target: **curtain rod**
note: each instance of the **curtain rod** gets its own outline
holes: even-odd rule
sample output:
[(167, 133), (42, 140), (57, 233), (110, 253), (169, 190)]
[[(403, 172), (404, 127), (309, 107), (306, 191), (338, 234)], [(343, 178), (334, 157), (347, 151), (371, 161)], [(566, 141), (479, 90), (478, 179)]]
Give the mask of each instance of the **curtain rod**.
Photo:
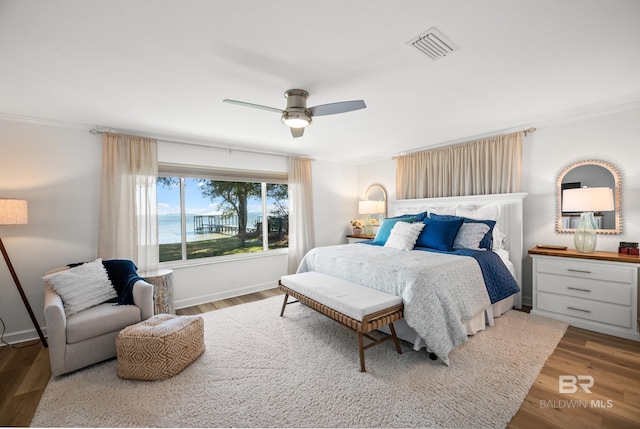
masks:
[(215, 146), (210, 145), (203, 143), (198, 143), (181, 141), (158, 137), (141, 136), (136, 134), (126, 133), (120, 133), (111, 129), (103, 129), (100, 127), (95, 127), (89, 130), (90, 134), (97, 135), (105, 133), (110, 133), (126, 135), (137, 137), (153, 138), (153, 139), (169, 143), (212, 149), (232, 152), (236, 152), (283, 157), (289, 158), (290, 157), (305, 158), (315, 161), (315, 158), (311, 158), (307, 156), (301, 155), (282, 153), (262, 151)]
[(502, 135), (511, 134), (515, 132), (523, 132), (525, 137), (529, 134), (534, 133), (537, 129), (534, 127), (530, 127), (523, 131), (514, 131), (507, 133), (503, 134), (481, 135), (460, 141), (455, 141), (433, 146), (410, 151), (402, 153), (392, 156), (391, 160), (394, 160), (401, 156), (407, 155), (430, 150), (460, 144), (468, 143), (486, 138), (496, 137)]

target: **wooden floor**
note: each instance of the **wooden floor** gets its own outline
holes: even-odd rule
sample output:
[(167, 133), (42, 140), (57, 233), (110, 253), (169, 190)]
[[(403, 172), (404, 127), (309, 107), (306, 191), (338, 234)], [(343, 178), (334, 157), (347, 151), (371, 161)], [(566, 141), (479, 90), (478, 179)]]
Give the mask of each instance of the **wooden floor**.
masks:
[[(640, 428), (640, 343), (576, 328), (570, 327), (538, 376), (518, 412), (513, 418), (508, 427), (513, 429), (538, 428)], [(0, 347), (0, 426), (29, 426), (39, 401), (51, 375), (49, 366), (48, 351), (38, 341), (16, 345), (19, 349)], [(271, 290), (178, 310), (180, 315), (192, 315), (276, 296), (281, 294), (276, 288)], [(595, 378), (591, 393), (559, 394), (558, 389), (558, 375), (587, 375)]]

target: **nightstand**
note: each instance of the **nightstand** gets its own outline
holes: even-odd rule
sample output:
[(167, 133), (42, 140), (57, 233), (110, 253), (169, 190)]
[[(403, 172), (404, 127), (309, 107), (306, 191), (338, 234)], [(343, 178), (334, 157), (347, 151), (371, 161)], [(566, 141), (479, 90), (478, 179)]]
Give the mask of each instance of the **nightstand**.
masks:
[(375, 238), (375, 235), (367, 235), (363, 234), (359, 235), (358, 236), (350, 234), (346, 236), (349, 244), (353, 244), (357, 242), (371, 240)]
[(564, 321), (573, 326), (633, 340), (640, 341), (640, 334), (638, 330), (638, 270), (640, 266), (640, 257), (636, 255), (627, 255), (610, 252), (578, 253), (575, 249), (559, 250), (535, 248), (528, 250), (533, 262), (532, 271), (533, 279), (532, 286), (533, 304), (531, 313)]

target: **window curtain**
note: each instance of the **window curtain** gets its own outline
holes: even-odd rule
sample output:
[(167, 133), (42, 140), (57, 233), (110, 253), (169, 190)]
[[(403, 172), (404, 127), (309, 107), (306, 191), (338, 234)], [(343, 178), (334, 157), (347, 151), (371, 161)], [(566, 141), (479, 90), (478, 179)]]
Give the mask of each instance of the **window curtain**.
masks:
[(104, 259), (130, 259), (136, 264), (140, 272), (157, 269), (159, 258), (156, 184), (158, 171), (157, 152), (157, 144), (154, 139), (109, 133), (103, 133), (102, 187), (99, 224), (98, 255)]
[(299, 158), (289, 158), (289, 181), (288, 185), (289, 199), (289, 238), (288, 271), (291, 274), (295, 273), (304, 255), (315, 246), (312, 189), (312, 160)]
[(520, 192), (524, 132), (518, 132), (431, 150), (396, 157), (396, 190), (398, 199), (428, 198)]

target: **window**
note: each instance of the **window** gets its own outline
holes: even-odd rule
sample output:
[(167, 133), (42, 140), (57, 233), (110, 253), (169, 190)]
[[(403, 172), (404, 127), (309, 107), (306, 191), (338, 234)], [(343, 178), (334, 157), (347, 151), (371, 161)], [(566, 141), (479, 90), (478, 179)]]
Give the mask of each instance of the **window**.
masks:
[(158, 187), (159, 262), (175, 261), (269, 251), (288, 247), (288, 189), (285, 174), (215, 170), (198, 170), (161, 166)]

